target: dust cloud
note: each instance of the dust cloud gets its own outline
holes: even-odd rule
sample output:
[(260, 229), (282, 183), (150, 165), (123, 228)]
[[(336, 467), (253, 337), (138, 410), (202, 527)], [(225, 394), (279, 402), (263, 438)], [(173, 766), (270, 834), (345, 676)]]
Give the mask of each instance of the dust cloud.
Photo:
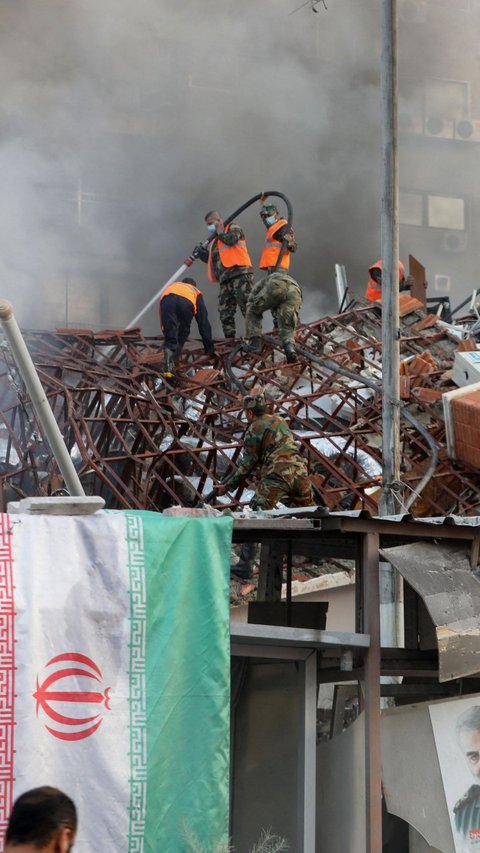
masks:
[[(10, 299), (23, 327), (52, 328), (59, 326), (124, 327), (178, 267), (199, 240), (207, 237), (202, 216), (214, 207), (226, 215), (265, 188), (282, 192), (291, 200), (299, 249), (290, 270), (305, 289), (304, 321), (335, 310), (334, 263), (345, 263), (353, 293), (363, 293), (368, 264), (379, 256), (381, 176), (379, 69), (380, 53), (379, 4), (373, 0), (333, 0), (300, 6), (296, 0), (214, 0), (176, 3), (159, 0), (0, 0), (0, 79), (2, 83), (0, 149), (3, 192), (0, 201), (0, 296)], [(241, 216), (254, 262), (258, 261), (264, 231), (256, 205)], [(205, 291), (214, 327), (218, 331), (215, 287), (207, 283), (205, 266), (197, 261), (190, 272)], [(159, 332), (155, 307), (141, 322), (146, 334)]]

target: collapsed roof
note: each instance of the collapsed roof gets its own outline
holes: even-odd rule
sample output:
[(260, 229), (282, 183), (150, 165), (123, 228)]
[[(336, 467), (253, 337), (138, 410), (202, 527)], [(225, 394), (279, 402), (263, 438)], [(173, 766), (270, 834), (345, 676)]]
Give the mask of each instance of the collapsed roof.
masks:
[[(275, 410), (288, 418), (307, 462), (315, 486), (331, 510), (364, 509), (377, 514), (382, 472), (381, 315), (379, 305), (354, 305), (343, 313), (300, 326), (296, 334), (300, 355), (297, 364), (287, 364), (276, 333), (265, 336), (262, 353), (248, 353), (239, 342), (218, 341), (215, 364), (204, 353), (200, 343), (188, 341), (174, 385), (163, 378), (163, 339), (143, 336), (139, 329), (93, 332), (82, 328), (23, 334), (86, 493), (101, 495), (109, 508), (130, 508), (160, 511), (172, 505), (197, 506), (239, 459), (246, 424), (240, 405), (244, 391), (262, 388), (274, 402)], [(477, 348), (466, 325), (464, 333), (426, 312), (417, 301), (403, 298), (401, 329), (401, 483), (398, 491), (404, 507), (416, 515), (478, 515), (480, 499), (480, 471), (454, 462), (447, 453), (442, 394), (453, 389), (452, 370), (456, 350)], [(6, 342), (2, 344), (0, 366), (0, 492), (3, 503), (26, 496), (52, 494), (64, 485), (40, 428)], [(249, 483), (218, 501), (236, 510), (250, 501), (253, 483)]]

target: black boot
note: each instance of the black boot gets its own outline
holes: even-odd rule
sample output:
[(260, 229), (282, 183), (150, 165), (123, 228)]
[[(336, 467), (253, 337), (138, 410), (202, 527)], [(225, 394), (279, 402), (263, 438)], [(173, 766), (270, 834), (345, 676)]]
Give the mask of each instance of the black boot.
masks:
[(286, 357), (287, 363), (293, 363), (297, 361), (297, 355), (296, 350), (294, 345), (290, 343), (284, 344), (284, 350)]
[(262, 340), (260, 336), (251, 336), (247, 349), (249, 352), (260, 353), (262, 349)]
[(167, 378), (172, 378), (174, 374), (175, 363), (175, 353), (169, 349), (165, 349), (164, 354), (164, 360), (163, 375)]
[(239, 562), (234, 566), (232, 566), (231, 573), (242, 580), (247, 580), (251, 578), (253, 573), (252, 570), (254, 560), (256, 552), (256, 543), (248, 542), (242, 544), (240, 552)]

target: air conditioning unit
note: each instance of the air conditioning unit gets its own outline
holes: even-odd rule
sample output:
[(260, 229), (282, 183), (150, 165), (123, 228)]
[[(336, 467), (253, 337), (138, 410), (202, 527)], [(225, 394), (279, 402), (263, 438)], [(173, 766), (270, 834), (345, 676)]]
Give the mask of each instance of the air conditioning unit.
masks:
[(455, 125), (455, 139), (467, 142), (480, 142), (480, 119), (459, 119)]
[(423, 135), (423, 121), (421, 116), (408, 111), (402, 111), (398, 113), (398, 129), (400, 133), (405, 133), (417, 135)]
[(447, 139), (453, 139), (455, 134), (455, 123), (453, 119), (441, 117), (436, 115), (433, 115), (426, 118), (424, 130), (426, 136)]
[(425, 0), (400, 0), (398, 10), (399, 16), (399, 20), (406, 23), (418, 23), (425, 22), (427, 18), (427, 6)]
[(448, 252), (462, 252), (466, 250), (467, 246), (467, 233), (463, 231), (445, 231), (442, 238), (442, 245), (444, 250)]

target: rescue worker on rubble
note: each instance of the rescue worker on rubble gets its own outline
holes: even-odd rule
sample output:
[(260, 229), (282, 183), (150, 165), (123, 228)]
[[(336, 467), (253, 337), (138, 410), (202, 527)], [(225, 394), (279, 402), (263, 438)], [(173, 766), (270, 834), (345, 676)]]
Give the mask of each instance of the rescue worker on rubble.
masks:
[(223, 480), (221, 485), (215, 487), (215, 492), (220, 495), (233, 491), (252, 475), (254, 471), (258, 474), (255, 495), (251, 502), (252, 509), (273, 509), (279, 501), (292, 506), (311, 506), (315, 504), (312, 486), (305, 462), (300, 454), (293, 435), (286, 421), (279, 416), (268, 412), (264, 393), (244, 396), (243, 407), (246, 415), (248, 426), (244, 439), (244, 447), (241, 459), (236, 471)]
[(219, 314), (225, 339), (231, 339), (236, 337), (235, 314), (238, 305), (243, 316), (246, 312), (247, 299), (253, 283), (253, 269), (251, 260), (249, 255), (243, 230), (235, 223), (225, 226), (220, 214), (216, 211), (211, 211), (204, 216), (209, 232), (216, 235), (210, 244), (208, 249), (198, 246), (198, 255), (200, 259), (207, 263), (208, 277), (212, 283), (219, 283)]
[[(382, 297), (382, 281), (383, 261), (378, 259), (369, 269), (369, 279), (364, 296), (368, 301), (381, 301)], [(405, 265), (399, 260), (398, 274), (399, 282), (399, 288), (400, 292), (409, 290), (414, 282), (413, 277), (409, 275), (405, 279)]]
[(294, 363), (297, 358), (295, 346), (295, 332), (299, 318), (299, 312), (303, 302), (302, 291), (299, 284), (283, 270), (271, 274), (262, 279), (254, 285), (248, 298), (246, 320), (247, 328), (246, 332), (249, 339), (248, 350), (252, 352), (261, 352), (262, 319), (265, 311), (271, 310), (288, 363)]
[[(237, 471), (223, 479), (223, 484), (213, 487), (217, 495), (223, 495), (228, 491), (232, 492), (255, 472), (257, 476), (255, 494), (250, 503), (252, 509), (264, 510), (273, 509), (280, 501), (289, 506), (312, 506), (316, 503), (306, 465), (298, 450), (294, 437), (288, 425), (284, 419), (267, 411), (267, 403), (263, 393), (244, 396), (243, 407), (246, 415), (248, 426), (244, 439), (244, 449)], [(255, 551), (255, 543), (244, 543), (241, 549), (239, 562), (232, 572), (243, 580), (252, 577), (252, 567)]]
[(288, 224), (287, 220), (281, 217), (275, 204), (271, 203), (264, 203), (260, 211), (260, 216), (267, 230), (265, 237), (265, 241), (259, 264), (260, 269), (265, 270), (269, 273), (274, 271), (276, 266), (283, 243), (285, 243), (285, 250), (282, 255), (278, 269), (288, 271), (290, 267), (290, 255), (298, 250), (293, 230)]
[(159, 305), (160, 325), (164, 335), (164, 376), (169, 377), (173, 376), (180, 354), (189, 335), (192, 319), (195, 317), (206, 354), (213, 357), (215, 352), (212, 336), (212, 332), (207, 310), (202, 293), (196, 286), (194, 278), (185, 277), (182, 281), (174, 282), (167, 286), (161, 295)]

